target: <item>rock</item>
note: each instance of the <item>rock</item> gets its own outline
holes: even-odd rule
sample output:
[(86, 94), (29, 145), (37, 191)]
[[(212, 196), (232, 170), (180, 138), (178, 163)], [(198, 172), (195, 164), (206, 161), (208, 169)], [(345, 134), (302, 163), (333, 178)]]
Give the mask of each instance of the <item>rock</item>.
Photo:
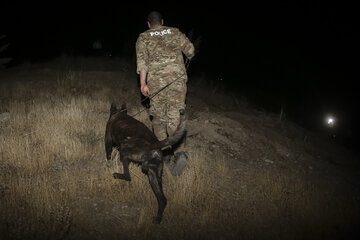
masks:
[(268, 163), (273, 164), (275, 162), (269, 159), (265, 158), (264, 161)]

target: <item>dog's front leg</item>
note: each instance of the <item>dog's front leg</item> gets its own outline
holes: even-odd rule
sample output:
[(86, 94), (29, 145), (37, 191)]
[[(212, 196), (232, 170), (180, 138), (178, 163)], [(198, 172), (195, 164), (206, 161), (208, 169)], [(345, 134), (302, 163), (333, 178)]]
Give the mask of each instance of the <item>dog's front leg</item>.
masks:
[(123, 164), (123, 169), (124, 173), (123, 174), (119, 173), (113, 173), (113, 177), (116, 179), (122, 179), (127, 181), (131, 181), (131, 178), (129, 172), (129, 160), (126, 158), (125, 158), (121, 160)]
[(105, 143), (106, 159), (106, 163), (108, 167), (112, 165), (112, 162), (111, 157), (113, 146), (111, 136), (108, 130), (108, 127), (107, 127), (105, 135)]
[(143, 161), (145, 162), (141, 163), (141, 169), (144, 174), (147, 174), (149, 169), (149, 161)]

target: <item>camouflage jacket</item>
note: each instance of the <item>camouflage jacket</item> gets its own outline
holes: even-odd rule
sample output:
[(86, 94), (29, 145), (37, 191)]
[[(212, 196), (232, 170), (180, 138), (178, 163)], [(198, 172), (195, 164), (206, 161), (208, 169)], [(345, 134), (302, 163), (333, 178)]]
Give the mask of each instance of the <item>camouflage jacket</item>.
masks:
[(148, 73), (160, 66), (171, 64), (176, 64), (183, 68), (184, 64), (182, 53), (184, 53), (186, 57), (191, 58), (194, 56), (194, 46), (185, 35), (178, 28), (169, 27), (158, 25), (140, 34), (137, 40), (136, 44), (137, 66), (137, 73), (139, 74), (140, 70), (146, 70)]

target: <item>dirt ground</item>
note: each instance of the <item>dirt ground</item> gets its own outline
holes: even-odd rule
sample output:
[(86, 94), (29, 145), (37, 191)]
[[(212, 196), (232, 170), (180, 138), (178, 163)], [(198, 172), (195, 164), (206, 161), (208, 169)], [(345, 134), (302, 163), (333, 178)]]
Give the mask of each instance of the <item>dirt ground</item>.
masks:
[[(72, 68), (67, 65), (63, 69), (48, 65), (25, 66), (0, 71), (1, 85), (0, 113), (5, 117), (1, 121), (0, 200), (0, 227), (1, 239), (245, 239), (349, 239), (358, 235), (360, 189), (359, 184), (360, 163), (358, 157), (325, 136), (309, 131), (276, 114), (257, 109), (247, 102), (227, 93), (200, 85), (201, 79), (190, 79), (188, 85), (186, 150), (190, 158), (182, 176), (176, 178), (170, 174), (173, 164), (166, 165), (164, 175), (164, 191), (169, 201), (161, 225), (155, 225), (150, 221), (156, 210), (156, 202), (146, 178), (136, 166), (131, 166), (132, 179), (130, 183), (112, 179), (112, 171), (122, 171), (118, 161), (111, 167), (106, 167), (103, 140), (104, 128), (108, 117), (111, 100), (126, 101), (131, 115), (143, 111), (135, 117), (151, 127), (146, 109), (141, 105), (136, 76), (127, 64), (121, 63), (113, 69), (104, 63), (101, 69)], [(114, 150), (113, 159), (117, 160), (118, 152)], [(81, 66), (89, 66), (84, 59)], [(54, 124), (60, 128), (50, 127)]]

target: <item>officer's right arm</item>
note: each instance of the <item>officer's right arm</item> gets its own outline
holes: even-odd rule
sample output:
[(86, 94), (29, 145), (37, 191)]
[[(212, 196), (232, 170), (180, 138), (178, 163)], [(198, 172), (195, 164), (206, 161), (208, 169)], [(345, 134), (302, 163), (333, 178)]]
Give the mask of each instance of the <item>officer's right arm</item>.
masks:
[(148, 87), (146, 83), (146, 79), (148, 68), (147, 66), (148, 56), (145, 43), (144, 42), (141, 35), (140, 35), (136, 43), (137, 66), (137, 73), (140, 74), (140, 89), (143, 95), (145, 96), (149, 96), (150, 92)]
[(140, 71), (143, 70), (148, 71), (147, 63), (148, 61), (148, 56), (146, 46), (144, 42), (142, 35), (139, 35), (139, 36), (136, 43), (136, 47), (137, 65), (137, 73), (140, 74)]
[(146, 79), (147, 73), (145, 70), (140, 70), (140, 89), (141, 93), (145, 96), (149, 96), (150, 95), (150, 91), (146, 83)]

